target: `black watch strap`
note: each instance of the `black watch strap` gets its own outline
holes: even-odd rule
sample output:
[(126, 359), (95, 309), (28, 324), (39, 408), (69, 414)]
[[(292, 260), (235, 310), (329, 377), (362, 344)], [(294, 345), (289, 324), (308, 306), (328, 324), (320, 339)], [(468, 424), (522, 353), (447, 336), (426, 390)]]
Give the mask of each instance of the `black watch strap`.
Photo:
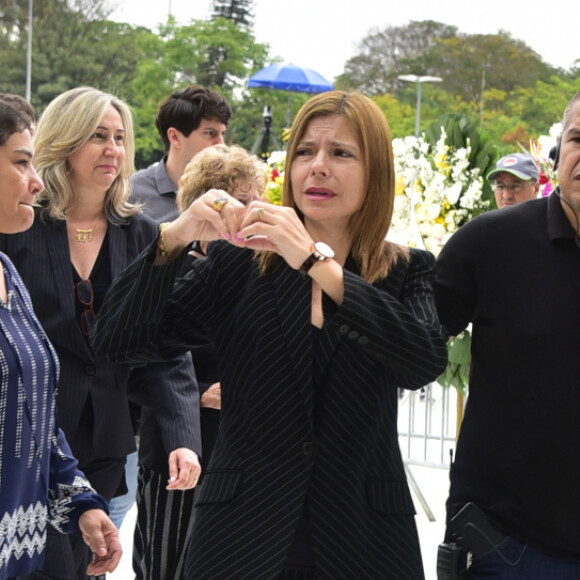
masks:
[(316, 262), (320, 261), (320, 255), (316, 252), (312, 252), (308, 258), (304, 262), (300, 267), (299, 270), (303, 277), (307, 277), (309, 271)]

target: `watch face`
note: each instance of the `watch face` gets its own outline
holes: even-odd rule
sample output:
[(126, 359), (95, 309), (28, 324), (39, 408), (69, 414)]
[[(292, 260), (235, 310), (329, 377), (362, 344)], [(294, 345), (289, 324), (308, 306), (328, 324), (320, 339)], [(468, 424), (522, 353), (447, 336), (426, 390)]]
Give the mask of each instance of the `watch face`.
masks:
[(315, 250), (320, 254), (326, 259), (330, 259), (334, 257), (335, 253), (329, 245), (323, 242), (315, 242), (314, 245)]

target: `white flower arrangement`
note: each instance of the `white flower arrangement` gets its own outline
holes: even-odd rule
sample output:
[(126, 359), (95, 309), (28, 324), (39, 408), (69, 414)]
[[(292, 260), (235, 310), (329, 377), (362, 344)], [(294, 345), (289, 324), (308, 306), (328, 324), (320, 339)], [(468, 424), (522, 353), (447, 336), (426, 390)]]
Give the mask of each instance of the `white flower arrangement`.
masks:
[(523, 151), (534, 158), (540, 170), (540, 186), (539, 197), (543, 197), (548, 195), (557, 187), (557, 173), (554, 167), (553, 160), (549, 159), (550, 150), (557, 145), (561, 137), (562, 131), (562, 123), (558, 122), (551, 127), (548, 135), (543, 135), (535, 139), (531, 139), (529, 145), (529, 150), (520, 145)]
[(479, 169), (470, 165), (469, 158), (471, 151), (468, 139), (466, 147), (456, 148), (448, 145), (445, 131), (441, 130), (441, 136), (433, 147), (422, 137), (409, 137), (393, 140), (396, 177), (396, 192), (393, 219), (388, 239), (414, 247), (424, 248), (437, 255), (445, 243), (460, 226), (476, 215), (488, 209), (489, 201), (482, 198), (484, 179)]

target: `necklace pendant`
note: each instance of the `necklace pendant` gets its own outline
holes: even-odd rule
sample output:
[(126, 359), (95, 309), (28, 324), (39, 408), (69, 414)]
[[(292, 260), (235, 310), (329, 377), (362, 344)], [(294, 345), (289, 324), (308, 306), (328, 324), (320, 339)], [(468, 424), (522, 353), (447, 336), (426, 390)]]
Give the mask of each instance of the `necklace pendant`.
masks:
[(93, 228), (87, 229), (80, 229), (75, 227), (76, 231), (76, 237), (77, 241), (84, 243), (93, 241)]

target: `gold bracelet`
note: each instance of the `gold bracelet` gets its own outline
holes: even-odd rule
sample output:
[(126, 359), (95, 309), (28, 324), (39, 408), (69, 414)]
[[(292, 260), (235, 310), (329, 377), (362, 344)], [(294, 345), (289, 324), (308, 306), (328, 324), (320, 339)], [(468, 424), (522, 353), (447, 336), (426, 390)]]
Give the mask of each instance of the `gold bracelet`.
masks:
[(160, 231), (159, 240), (159, 248), (158, 248), (160, 256), (168, 256), (167, 245), (167, 241), (165, 235), (165, 231), (166, 227), (170, 225), (171, 222), (164, 222), (159, 225), (159, 233)]

